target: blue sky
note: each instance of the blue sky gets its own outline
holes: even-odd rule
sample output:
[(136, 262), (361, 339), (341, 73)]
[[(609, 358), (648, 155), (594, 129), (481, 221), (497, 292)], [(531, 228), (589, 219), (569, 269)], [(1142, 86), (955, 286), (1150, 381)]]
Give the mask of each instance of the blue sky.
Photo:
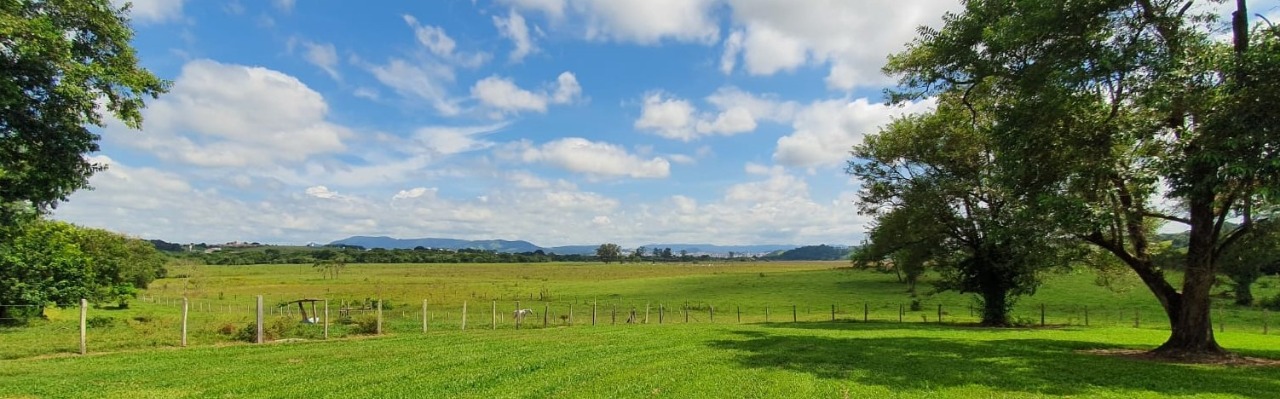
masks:
[[(920, 24), (936, 25), (944, 11), (958, 8), (957, 0), (882, 1), (688, 0), (539, 0), (375, 2), (270, 0), (135, 0), (131, 11), (142, 65), (175, 84), (170, 92), (149, 104), (141, 132), (111, 122), (103, 130), (102, 151), (90, 157), (110, 167), (90, 180), (95, 189), (76, 193), (54, 213), (56, 218), (144, 237), (183, 242), (253, 241), (271, 243), (326, 242), (352, 235), (522, 239), (541, 245), (617, 243), (627, 246), (658, 242), (733, 244), (857, 244), (869, 220), (855, 211), (857, 184), (842, 172), (849, 148), (898, 114), (928, 110), (928, 101), (896, 107), (883, 104), (882, 90), (893, 81), (878, 72), (887, 54), (901, 50)], [(1275, 2), (1255, 2), (1254, 9), (1275, 16)]]

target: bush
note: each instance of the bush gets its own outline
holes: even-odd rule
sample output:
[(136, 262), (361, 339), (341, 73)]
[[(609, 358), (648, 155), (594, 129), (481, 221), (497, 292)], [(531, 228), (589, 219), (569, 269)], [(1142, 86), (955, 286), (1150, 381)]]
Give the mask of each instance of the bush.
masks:
[(237, 330), (234, 324), (228, 322), (216, 330), (220, 334), (230, 336), (237, 333)]
[(92, 328), (101, 328), (112, 327), (115, 323), (115, 319), (111, 317), (103, 316), (96, 316), (86, 319), (86, 326)]
[(1257, 303), (1265, 309), (1280, 311), (1280, 293), (1278, 295), (1262, 299)]
[(353, 318), (355, 329), (354, 333), (370, 335), (377, 333), (377, 317), (373, 315), (364, 315)]

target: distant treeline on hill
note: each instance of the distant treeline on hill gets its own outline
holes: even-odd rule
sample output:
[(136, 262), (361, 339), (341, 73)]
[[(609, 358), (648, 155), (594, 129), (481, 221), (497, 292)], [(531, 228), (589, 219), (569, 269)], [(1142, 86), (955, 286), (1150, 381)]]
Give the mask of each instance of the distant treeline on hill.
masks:
[[(189, 248), (185, 246), (156, 240), (152, 243), (172, 256), (195, 260), (206, 264), (225, 265), (274, 264), (308, 264), (337, 262), (350, 263), (531, 263), (554, 262), (594, 262), (599, 260), (596, 256), (576, 254), (561, 255), (540, 250), (518, 253), (504, 253), (487, 250), (471, 249), (438, 249), (419, 247), (411, 249), (370, 249), (349, 245), (331, 245), (311, 247), (284, 246), (228, 247), (212, 247), (205, 245), (193, 245)], [(672, 254), (668, 256), (623, 257), (622, 262), (705, 262), (714, 259), (708, 255), (697, 256)], [(753, 258), (738, 258), (734, 260), (746, 261)]]
[(816, 261), (835, 260), (842, 260), (849, 259), (852, 249), (848, 247), (840, 247), (830, 246), (825, 245), (807, 246), (801, 247), (768, 255), (764, 259), (773, 260), (786, 260), (791, 261), (812, 260)]

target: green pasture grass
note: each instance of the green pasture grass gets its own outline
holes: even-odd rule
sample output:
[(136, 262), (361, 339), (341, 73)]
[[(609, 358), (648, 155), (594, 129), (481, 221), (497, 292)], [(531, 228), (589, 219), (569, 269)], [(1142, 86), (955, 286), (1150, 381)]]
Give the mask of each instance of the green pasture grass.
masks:
[[(1067, 327), (1024, 329), (986, 329), (953, 325), (844, 322), (742, 324), (607, 325), (521, 330), (403, 332), (376, 338), (132, 351), (82, 356), (68, 355), (0, 361), (0, 398), (51, 397), (82, 398), (312, 397), (605, 398), (918, 398), (1046, 398), (1069, 397), (1110, 398), (1272, 398), (1280, 391), (1280, 367), (1170, 364), (1087, 352), (1099, 349), (1146, 349), (1161, 342), (1165, 334), (1158, 330), (1115, 327)], [(1280, 358), (1280, 337), (1228, 332), (1219, 336), (1223, 343), (1246, 355)]]
[[(177, 266), (170, 271), (171, 278), (158, 280), (125, 310), (89, 309), (90, 318), (108, 319), (107, 325), (88, 328), (89, 352), (176, 347), (180, 341), (180, 297), (190, 298), (189, 346), (234, 344), (233, 335), (254, 321), (254, 296), (263, 294), (268, 310), (266, 326), (285, 326), (280, 338), (320, 338), (321, 326), (300, 325), (297, 306), (281, 309), (276, 304), (300, 298), (326, 298), (330, 300), (331, 338), (359, 335), (354, 325), (340, 322), (343, 303), (360, 307), (365, 299), (384, 299), (384, 331), (390, 333), (421, 331), (422, 301), (427, 300), (430, 330), (460, 330), (462, 305), (466, 302), (468, 329), (492, 329), (496, 304), (498, 329), (515, 329), (510, 312), (518, 306), (536, 311), (523, 328), (559, 327), (569, 324), (571, 311), (574, 326), (590, 325), (594, 304), (597, 324), (625, 323), (633, 308), (642, 320), (647, 304), (650, 324), (658, 324), (660, 308), (664, 325), (685, 323), (687, 303), (689, 323), (723, 325), (766, 322), (782, 322), (794, 319), (806, 322), (830, 321), (833, 306), (838, 320), (863, 320), (881, 321), (898, 322), (900, 309), (910, 304), (903, 285), (890, 274), (846, 269), (847, 262), (724, 262), (692, 264), (466, 264), (348, 265), (336, 279), (326, 278), (311, 265)], [(1038, 325), (1043, 304), (1046, 325), (1083, 325), (1087, 308), (1091, 327), (1133, 327), (1136, 317), (1142, 329), (1167, 330), (1167, 320), (1155, 299), (1138, 281), (1120, 281), (1118, 292), (1097, 286), (1093, 273), (1079, 271), (1049, 275), (1035, 295), (1020, 299), (1012, 314), (1024, 324)], [(25, 327), (0, 326), (0, 360), (78, 352), (78, 309), (48, 309), (48, 320), (35, 320)], [(972, 296), (953, 293), (929, 295), (931, 276), (920, 284), (922, 309), (904, 312), (903, 320), (917, 324), (937, 322), (938, 305), (942, 305), (944, 322), (969, 323), (977, 321)], [(1228, 306), (1230, 299), (1220, 299), (1214, 318), (1228, 333), (1262, 334), (1268, 316), (1255, 309)], [(1261, 297), (1276, 295), (1276, 278), (1267, 277), (1255, 294)], [(373, 310), (352, 310), (351, 319), (373, 318)]]

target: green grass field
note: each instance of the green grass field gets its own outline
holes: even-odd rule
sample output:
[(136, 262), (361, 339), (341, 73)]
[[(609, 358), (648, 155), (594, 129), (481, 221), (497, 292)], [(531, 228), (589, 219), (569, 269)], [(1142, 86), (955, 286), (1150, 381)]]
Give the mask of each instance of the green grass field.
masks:
[[(1091, 349), (1150, 349), (1169, 334), (1161, 311), (1149, 293), (1139, 286), (1117, 292), (1098, 287), (1089, 273), (1052, 275), (1035, 296), (1022, 299), (1014, 316), (1037, 326), (1042, 303), (1049, 328), (993, 329), (969, 328), (971, 298), (952, 293), (927, 296), (923, 308), (898, 321), (898, 306), (908, 303), (903, 288), (891, 275), (837, 268), (844, 262), (698, 265), (606, 265), (593, 264), (479, 265), (350, 265), (338, 279), (325, 279), (309, 266), (188, 266), (171, 270), (172, 278), (159, 280), (126, 310), (89, 309), (102, 325), (88, 329), (89, 356), (78, 356), (77, 309), (50, 309), (48, 319), (0, 331), (0, 397), (858, 397), (1274, 397), (1280, 388), (1280, 368), (1165, 364), (1082, 352)], [(266, 345), (239, 343), (219, 329), (240, 330), (252, 320), (253, 296), (262, 294), (267, 304), (306, 297), (331, 299), (332, 340), (320, 341), (320, 326), (300, 326), (296, 314), (271, 314), (266, 325), (282, 327), (281, 337), (302, 339)], [(1214, 315), (1226, 322), (1218, 340), (1229, 348), (1250, 356), (1280, 360), (1280, 338), (1262, 334), (1265, 313), (1227, 306)], [(386, 336), (358, 335), (356, 326), (337, 323), (339, 302), (383, 297)], [(178, 348), (180, 318), (175, 299), (185, 295), (191, 300), (189, 348)], [(517, 302), (539, 313), (517, 332), (509, 316)], [(627, 325), (624, 320), (633, 306), (639, 315), (650, 305), (649, 324)], [(430, 332), (421, 333), (421, 302), (429, 303)], [(1256, 293), (1259, 297), (1277, 294), (1270, 277)], [(460, 330), (462, 302), (468, 303), (468, 330)], [(494, 300), (501, 316), (496, 332), (492, 327)], [(936, 323), (937, 304), (943, 304), (945, 324)], [(596, 303), (597, 325), (591, 326), (591, 303)], [(548, 328), (542, 328), (542, 310), (549, 309)], [(1090, 311), (1090, 327), (1082, 326), (1085, 307)], [(687, 301), (691, 309), (688, 324), (681, 309)], [(567, 326), (569, 307), (573, 306), (573, 326)], [(664, 308), (664, 321), (658, 324), (658, 306)], [(1143, 328), (1132, 328), (1136, 313)], [(799, 322), (791, 323), (793, 304)], [(838, 321), (830, 322), (832, 304)]]

